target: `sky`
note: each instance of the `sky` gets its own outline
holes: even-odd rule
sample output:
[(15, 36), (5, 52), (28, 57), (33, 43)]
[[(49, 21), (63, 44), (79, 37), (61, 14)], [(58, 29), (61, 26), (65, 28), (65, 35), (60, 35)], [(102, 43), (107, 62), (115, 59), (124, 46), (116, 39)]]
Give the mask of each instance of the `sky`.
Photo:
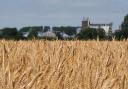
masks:
[(124, 18), (125, 15), (128, 14), (128, 0), (0, 0), (0, 28), (7, 27), (15, 27), (20, 28), (26, 26), (46, 26), (44, 25), (53, 26), (81, 26), (81, 22), (84, 16), (86, 18), (89, 17), (91, 22), (92, 23), (108, 23), (113, 22), (113, 28), (114, 30), (117, 29), (122, 22)]

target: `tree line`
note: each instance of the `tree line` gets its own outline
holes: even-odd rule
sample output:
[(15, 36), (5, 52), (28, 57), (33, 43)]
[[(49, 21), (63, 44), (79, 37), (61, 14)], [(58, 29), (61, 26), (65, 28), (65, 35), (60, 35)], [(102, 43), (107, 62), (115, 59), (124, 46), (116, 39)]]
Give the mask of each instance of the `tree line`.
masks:
[[(124, 18), (123, 23), (122, 21), (121, 27), (120, 29), (115, 31), (111, 36), (107, 36), (104, 30), (105, 29), (98, 28), (100, 29), (91, 28), (87, 28), (83, 29), (78, 33), (77, 31), (78, 27), (66, 26), (56, 27), (52, 27), (52, 31), (56, 34), (57, 38), (56, 39), (65, 40), (63, 37), (61, 33), (65, 33), (70, 37), (66, 39), (67, 40), (73, 39), (86, 40), (91, 40), (99, 38), (97, 39), (102, 40), (111, 40), (113, 38), (117, 39), (115, 40), (120, 40), (127, 39), (128, 37), (128, 16), (127, 14)], [(6, 28), (0, 29), (0, 39), (17, 40), (25, 40), (34, 39), (32, 38), (37, 39), (47, 39), (50, 37), (39, 37), (38, 34), (39, 32), (44, 33), (48, 31), (50, 31), (50, 26), (43, 26), (45, 27), (41, 26), (30, 26), (28, 27), (24, 27), (18, 30), (17, 28)], [(27, 36), (24, 36), (24, 34), (25, 34), (28, 33)], [(51, 39), (55, 39), (56, 38), (49, 38)], [(69, 38), (72, 36), (73, 36), (73, 38)]]
[[(0, 39), (5, 39), (10, 40), (14, 39), (12, 40), (25, 40), (34, 39), (32, 38), (37, 39), (54, 39), (56, 38), (44, 37), (40, 37), (39, 38), (38, 33), (44, 33), (51, 30), (50, 26), (43, 26), (45, 27), (41, 26), (27, 26), (29, 27), (24, 27), (18, 30), (17, 28), (6, 28), (0, 29)], [(70, 36), (72, 35), (76, 35), (76, 31), (77, 27), (67, 26), (62, 26), (60, 27), (52, 27), (52, 31), (53, 29), (52, 33), (53, 31), (57, 37), (56, 39), (63, 39), (63, 36), (62, 38), (61, 33), (64, 33)], [(28, 34), (26, 37), (25, 34)]]

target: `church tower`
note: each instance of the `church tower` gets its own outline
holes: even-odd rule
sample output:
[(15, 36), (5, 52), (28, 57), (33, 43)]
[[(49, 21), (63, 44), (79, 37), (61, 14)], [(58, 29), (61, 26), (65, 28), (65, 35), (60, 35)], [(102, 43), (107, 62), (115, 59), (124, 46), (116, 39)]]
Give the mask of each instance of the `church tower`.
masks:
[(89, 18), (85, 19), (86, 18), (83, 18), (82, 25), (82, 29), (85, 29), (90, 27), (90, 22)]

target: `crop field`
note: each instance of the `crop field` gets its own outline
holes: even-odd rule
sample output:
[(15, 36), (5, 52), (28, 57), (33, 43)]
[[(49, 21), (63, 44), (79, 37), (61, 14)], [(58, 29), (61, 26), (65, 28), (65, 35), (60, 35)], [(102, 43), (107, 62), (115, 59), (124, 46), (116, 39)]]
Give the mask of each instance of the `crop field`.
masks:
[(0, 89), (128, 89), (128, 41), (74, 41), (45, 41), (41, 40), (23, 41), (12, 41), (0, 40)]

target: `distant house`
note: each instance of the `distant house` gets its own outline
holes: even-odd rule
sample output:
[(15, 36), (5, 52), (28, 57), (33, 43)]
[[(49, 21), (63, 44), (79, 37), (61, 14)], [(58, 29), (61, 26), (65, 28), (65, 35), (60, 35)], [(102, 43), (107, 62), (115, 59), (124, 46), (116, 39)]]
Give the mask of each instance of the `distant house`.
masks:
[(40, 32), (40, 36), (45, 37), (49, 37), (56, 38), (56, 34), (55, 33), (51, 31), (48, 31), (41, 34)]
[(111, 36), (112, 34), (112, 23), (100, 23), (102, 24), (92, 23), (90, 21), (88, 17), (87, 19), (83, 19), (82, 24), (82, 29), (89, 28), (97, 28), (95, 29), (101, 28), (105, 30), (107, 36)]
[(61, 33), (60, 33), (63, 38), (69, 38), (71, 37), (67, 34), (63, 32)]
[(65, 39), (71, 38), (75, 38), (76, 35), (75, 34), (73, 35), (69, 35), (64, 32), (60, 33), (60, 35)]
[(76, 30), (76, 34), (79, 34), (81, 31), (82, 30), (81, 27), (78, 27)]
[(29, 34), (29, 32), (23, 32), (22, 35), (23, 33), (23, 37), (27, 38)]
[(41, 31), (38, 32), (38, 37), (43, 37), (43, 32)]

